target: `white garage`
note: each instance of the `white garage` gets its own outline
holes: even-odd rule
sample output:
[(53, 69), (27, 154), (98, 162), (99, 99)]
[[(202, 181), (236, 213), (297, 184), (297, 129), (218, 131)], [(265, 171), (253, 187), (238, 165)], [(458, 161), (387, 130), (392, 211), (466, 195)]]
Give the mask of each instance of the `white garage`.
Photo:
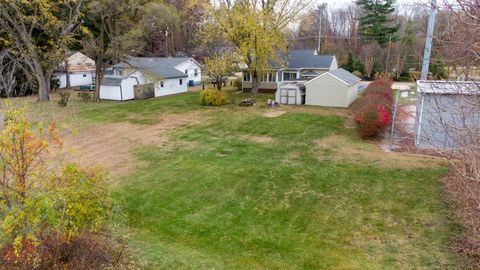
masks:
[(300, 105), (305, 104), (305, 92), (306, 86), (301, 83), (295, 82), (291, 82), (293, 83), (286, 83), (282, 85), (280, 85), (275, 94), (275, 99), (279, 104), (292, 105)]
[(140, 84), (138, 77), (139, 73), (135, 72), (137, 73), (127, 76), (109, 75), (105, 75), (101, 82), (100, 91), (100, 99), (107, 100), (115, 100), (120, 101), (131, 100), (135, 98), (134, 90), (135, 86)]
[(361, 79), (346, 70), (339, 68), (341, 69), (331, 70), (305, 83), (306, 92), (305, 105), (311, 105), (329, 107), (339, 107), (346, 108), (357, 99), (357, 87)]

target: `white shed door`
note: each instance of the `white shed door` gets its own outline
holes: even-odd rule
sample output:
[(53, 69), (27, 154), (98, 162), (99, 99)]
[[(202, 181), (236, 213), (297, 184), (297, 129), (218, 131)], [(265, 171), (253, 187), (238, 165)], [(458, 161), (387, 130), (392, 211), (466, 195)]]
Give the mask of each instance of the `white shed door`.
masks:
[(280, 103), (283, 104), (296, 104), (296, 93), (297, 89), (280, 89)]

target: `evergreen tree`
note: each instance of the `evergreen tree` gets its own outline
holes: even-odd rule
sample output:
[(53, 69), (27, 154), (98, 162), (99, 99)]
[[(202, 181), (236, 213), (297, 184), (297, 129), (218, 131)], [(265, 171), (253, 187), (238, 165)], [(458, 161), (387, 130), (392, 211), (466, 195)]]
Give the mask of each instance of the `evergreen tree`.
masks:
[(395, 34), (399, 29), (399, 25), (391, 26), (393, 20), (389, 19), (389, 15), (391, 15), (395, 9), (394, 6), (394, 0), (357, 0), (356, 4), (362, 8), (363, 14), (359, 19), (359, 32), (362, 37), (370, 41), (375, 41), (382, 47), (390, 40), (395, 42), (398, 38)]

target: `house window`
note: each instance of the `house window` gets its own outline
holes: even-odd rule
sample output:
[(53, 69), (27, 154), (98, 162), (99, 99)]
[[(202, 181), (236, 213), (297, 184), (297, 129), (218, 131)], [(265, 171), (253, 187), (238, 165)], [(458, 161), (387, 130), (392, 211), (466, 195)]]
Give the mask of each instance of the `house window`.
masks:
[(183, 79), (179, 79), (179, 84), (182, 85), (183, 83)]
[(265, 73), (263, 76), (262, 80), (260, 81), (264, 82), (267, 82), (268, 80), (268, 73)]
[(162, 87), (163, 89), (164, 85), (164, 81), (161, 81), (160, 83), (160, 87)]
[(297, 73), (295, 72), (283, 72), (283, 80), (286, 81), (296, 80), (297, 78)]
[(195, 77), (198, 76), (198, 69), (194, 69), (194, 75)]
[(87, 74), (83, 74), (83, 77), (87, 77)]
[(246, 72), (243, 72), (243, 81), (248, 82), (252, 81), (251, 80), (251, 78), (250, 73)]
[(185, 74), (189, 75), (188, 74), (188, 69), (185, 69)]
[(267, 75), (269, 75), (268, 82), (276, 82), (276, 73), (274, 72), (272, 72)]

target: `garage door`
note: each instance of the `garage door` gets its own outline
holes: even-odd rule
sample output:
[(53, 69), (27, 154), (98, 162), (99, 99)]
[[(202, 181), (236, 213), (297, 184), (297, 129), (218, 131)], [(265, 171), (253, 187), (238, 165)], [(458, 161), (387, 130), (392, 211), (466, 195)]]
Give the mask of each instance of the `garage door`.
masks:
[(280, 103), (283, 104), (296, 104), (296, 95), (297, 89), (280, 89)]

